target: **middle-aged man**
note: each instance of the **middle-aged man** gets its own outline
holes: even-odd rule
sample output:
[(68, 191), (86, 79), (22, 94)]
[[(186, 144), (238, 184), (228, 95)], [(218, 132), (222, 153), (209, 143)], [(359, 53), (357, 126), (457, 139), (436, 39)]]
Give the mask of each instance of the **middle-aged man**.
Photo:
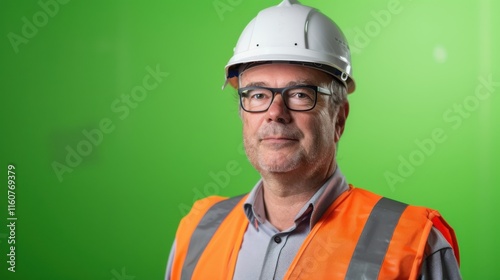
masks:
[(349, 185), (339, 169), (335, 158), (338, 142), (343, 132), (349, 110), (347, 94), (354, 91), (349, 49), (344, 36), (335, 23), (318, 11), (291, 0), (285, 0), (279, 5), (263, 10), (244, 29), (226, 69), (227, 82), (237, 89), (240, 99), (244, 146), (249, 160), (263, 177), (247, 195), (228, 199), (214, 196), (197, 201), (190, 212), (180, 223), (169, 259), (166, 279), (407, 279), (461, 279), (458, 264), (458, 247), (453, 231), (435, 210), (403, 204)]

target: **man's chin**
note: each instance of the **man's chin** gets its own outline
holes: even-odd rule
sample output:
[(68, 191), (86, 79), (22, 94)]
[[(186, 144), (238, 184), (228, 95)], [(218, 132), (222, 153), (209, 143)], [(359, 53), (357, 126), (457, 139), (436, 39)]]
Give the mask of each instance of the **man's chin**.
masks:
[(285, 159), (279, 160), (267, 160), (261, 159), (263, 160), (259, 160), (259, 167), (258, 169), (264, 172), (271, 173), (288, 173), (294, 171), (298, 168), (298, 160)]

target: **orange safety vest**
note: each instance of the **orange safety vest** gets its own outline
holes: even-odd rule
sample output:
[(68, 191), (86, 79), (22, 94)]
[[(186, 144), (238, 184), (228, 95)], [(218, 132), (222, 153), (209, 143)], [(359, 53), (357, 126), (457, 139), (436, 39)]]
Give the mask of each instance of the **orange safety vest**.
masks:
[[(437, 228), (452, 246), (458, 262), (458, 247), (454, 232), (435, 210), (422, 207), (411, 206), (385, 198), (367, 191), (350, 186), (349, 190), (340, 195), (325, 212), (311, 230), (298, 251), (283, 279), (416, 279), (419, 274), (429, 232), (433, 226)], [(187, 216), (182, 219), (177, 232), (175, 252), (170, 276), (172, 280), (183, 279), (232, 279), (239, 251), (248, 222), (242, 207), (246, 197), (229, 199), (214, 196), (197, 201)]]

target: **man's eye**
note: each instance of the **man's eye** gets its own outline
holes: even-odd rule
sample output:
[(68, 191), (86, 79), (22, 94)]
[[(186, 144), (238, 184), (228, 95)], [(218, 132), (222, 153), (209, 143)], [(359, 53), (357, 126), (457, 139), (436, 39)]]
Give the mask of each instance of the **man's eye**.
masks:
[(250, 98), (253, 99), (263, 99), (267, 96), (263, 93), (252, 93), (251, 95), (250, 93)]
[(290, 95), (291, 98), (302, 99), (313, 99), (313, 95), (310, 93), (302, 91), (295, 91), (297, 92), (292, 92)]
[(305, 93), (299, 92), (298, 93), (294, 93), (293, 97), (300, 98), (306, 98), (308, 97)]

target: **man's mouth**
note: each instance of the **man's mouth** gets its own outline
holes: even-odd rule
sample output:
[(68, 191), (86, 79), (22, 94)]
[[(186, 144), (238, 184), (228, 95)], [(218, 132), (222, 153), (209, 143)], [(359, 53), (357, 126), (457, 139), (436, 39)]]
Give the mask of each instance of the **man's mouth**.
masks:
[(270, 143), (282, 143), (298, 141), (297, 139), (289, 137), (283, 136), (267, 136), (263, 138), (262, 137), (261, 142)]

